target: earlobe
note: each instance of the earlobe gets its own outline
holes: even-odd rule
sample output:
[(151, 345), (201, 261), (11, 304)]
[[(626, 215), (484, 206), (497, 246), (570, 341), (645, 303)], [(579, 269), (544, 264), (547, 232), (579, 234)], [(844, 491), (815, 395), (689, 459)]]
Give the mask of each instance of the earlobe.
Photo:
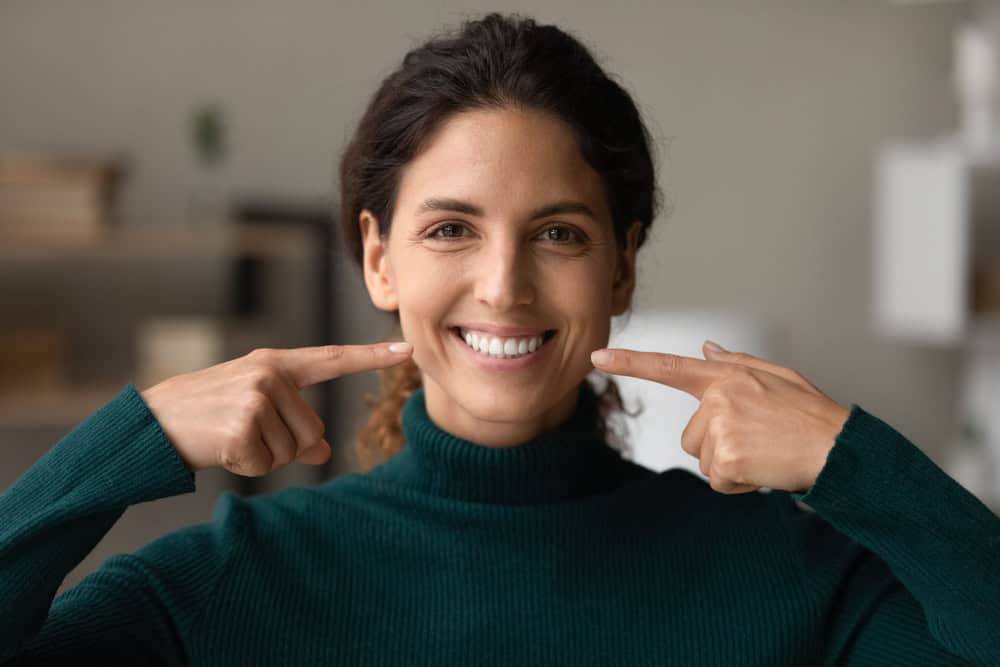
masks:
[(388, 311), (394, 311), (398, 309), (398, 301), (386, 245), (387, 240), (380, 235), (378, 220), (366, 209), (361, 212), (359, 219), (359, 226), (361, 235), (363, 256), (362, 260), (365, 283), (373, 304), (377, 309)]

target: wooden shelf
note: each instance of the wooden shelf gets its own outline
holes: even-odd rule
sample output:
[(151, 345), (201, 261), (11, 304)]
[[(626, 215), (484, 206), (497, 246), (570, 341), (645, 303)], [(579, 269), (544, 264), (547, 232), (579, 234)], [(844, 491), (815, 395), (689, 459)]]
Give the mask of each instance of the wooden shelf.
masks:
[(84, 258), (88, 259), (209, 257), (252, 256), (267, 258), (305, 258), (316, 254), (316, 237), (314, 231), (299, 225), (264, 223), (243, 223), (221, 222), (217, 224), (193, 225), (186, 224), (166, 225), (123, 225), (108, 228), (102, 237), (91, 240), (49, 240), (7, 237), (0, 235), (0, 260)]
[[(146, 271), (145, 264), (163, 260), (201, 260), (226, 264), (232, 259), (258, 258), (286, 265), (264, 273), (258, 289), (269, 289), (291, 269), (297, 281), (309, 277), (308, 300), (315, 294), (314, 316), (317, 330), (309, 336), (318, 341), (331, 340), (330, 229), (312, 220), (295, 220), (291, 222), (263, 220), (251, 222), (222, 221), (203, 224), (126, 224), (106, 228), (97, 239), (64, 240), (18, 237), (0, 230), (0, 265), (15, 274), (24, 269), (36, 271), (42, 264), (68, 262), (90, 264), (112, 276), (121, 275), (141, 278)], [(131, 380), (125, 378), (115, 382), (103, 379), (98, 385), (83, 380), (81, 386), (56, 386), (51, 390), (13, 389), (0, 391), (0, 442), (6, 430), (72, 429), (117, 395)], [(192, 312), (205, 316), (205, 307), (220, 308), (216, 300), (203, 304), (193, 296), (170, 307), (167, 316), (176, 317), (191, 303)], [(126, 317), (132, 320), (155, 316), (160, 309), (156, 302), (129, 304)], [(322, 419), (327, 420), (331, 400), (328, 387), (314, 388), (312, 400)], [(260, 316), (277, 317), (292, 310), (272, 298)], [(260, 338), (254, 345), (281, 345), (280, 338)], [(39, 310), (58, 308), (58, 302), (50, 298)], [(71, 332), (75, 319), (86, 314), (73, 312), (66, 329)], [(30, 307), (30, 293), (18, 298)], [(102, 377), (113, 378), (119, 374), (118, 368)], [(233, 269), (228, 268), (224, 279), (231, 280)], [(237, 341), (245, 344), (244, 335), (242, 329)], [(146, 293), (137, 289), (136, 301)], [(114, 308), (115, 304), (102, 304), (102, 308)], [(198, 284), (184, 288), (199, 290)]]

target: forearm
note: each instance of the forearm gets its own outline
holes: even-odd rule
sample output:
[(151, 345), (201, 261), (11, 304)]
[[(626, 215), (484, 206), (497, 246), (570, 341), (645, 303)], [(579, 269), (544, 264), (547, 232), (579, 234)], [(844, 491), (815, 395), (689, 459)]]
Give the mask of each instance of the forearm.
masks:
[(129, 387), (68, 434), (0, 496), (0, 630), (0, 660), (8, 659), (41, 630), (56, 592), (64, 577), (89, 553), (129, 505), (195, 490), (193, 477), (182, 465), (133, 388)]
[(872, 551), (881, 559), (923, 609), (926, 631), (948, 651), (975, 664), (1000, 665), (1000, 549), (1000, 520), (983, 504), (937, 466), (926, 455), (887, 424), (855, 406), (814, 486), (805, 494), (790, 494), (809, 506), (841, 533)]

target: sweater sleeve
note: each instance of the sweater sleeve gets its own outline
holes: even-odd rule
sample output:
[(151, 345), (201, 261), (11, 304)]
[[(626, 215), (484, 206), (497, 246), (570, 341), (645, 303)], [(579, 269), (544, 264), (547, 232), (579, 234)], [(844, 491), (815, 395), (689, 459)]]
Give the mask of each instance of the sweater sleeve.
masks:
[[(805, 550), (805, 574), (821, 578), (835, 571), (839, 580), (832, 586), (827, 618), (827, 664), (868, 665), (1000, 665), (1000, 518), (942, 470), (919, 449), (889, 425), (854, 404), (814, 485), (805, 494), (789, 493), (854, 544), (816, 548), (818, 542)], [(810, 530), (819, 535), (823, 530), (814, 525)], [(810, 519), (802, 515), (799, 528)]]
[(223, 518), (232, 515), (233, 497), (217, 505), (215, 522), (171, 533), (134, 554), (114, 556), (69, 591), (54, 599), (63, 578), (85, 557), (130, 505), (194, 491), (194, 475), (188, 471), (132, 384), (65, 436), (0, 496), (0, 658), (0, 664), (68, 664), (89, 657), (133, 657), (143, 664), (183, 662), (182, 629), (179, 624), (196, 610), (224, 565), (226, 551), (219, 546), (234, 542), (223, 534), (235, 524)]

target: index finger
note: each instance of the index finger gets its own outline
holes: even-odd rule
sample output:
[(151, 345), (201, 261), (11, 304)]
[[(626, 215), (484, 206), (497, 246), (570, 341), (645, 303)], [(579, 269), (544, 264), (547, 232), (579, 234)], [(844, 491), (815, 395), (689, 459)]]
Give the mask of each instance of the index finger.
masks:
[(276, 350), (279, 367), (288, 373), (298, 388), (300, 388), (349, 374), (390, 367), (399, 363), (410, 357), (412, 346), (405, 342), (357, 345), (330, 345)]
[[(731, 369), (732, 365), (667, 353), (648, 352), (625, 349), (606, 349), (595, 352), (592, 357), (595, 367), (613, 374), (629, 376), (653, 381), (679, 389), (694, 396), (700, 400), (703, 393), (708, 386), (725, 375), (727, 369)], [(609, 354), (607, 361), (603, 361), (596, 352), (603, 352)]]

